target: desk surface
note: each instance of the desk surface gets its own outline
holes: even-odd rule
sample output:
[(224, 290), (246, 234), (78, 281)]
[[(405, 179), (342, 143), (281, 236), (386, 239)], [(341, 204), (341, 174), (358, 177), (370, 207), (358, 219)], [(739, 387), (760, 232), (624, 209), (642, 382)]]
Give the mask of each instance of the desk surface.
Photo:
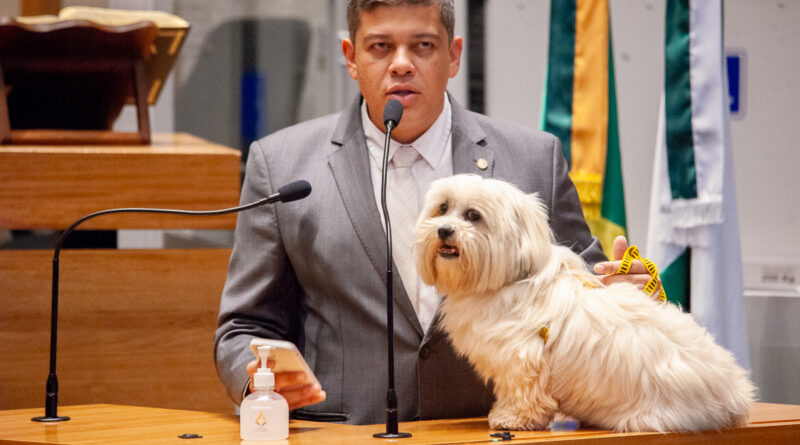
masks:
[[(0, 444), (178, 444), (199, 445), (240, 443), (238, 416), (201, 412), (112, 405), (78, 405), (61, 407), (58, 414), (73, 417), (70, 421), (54, 424), (32, 423), (30, 417), (43, 414), (43, 408), (0, 411)], [(516, 432), (511, 444), (524, 444), (554, 442), (560, 443), (613, 444), (671, 444), (706, 443), (788, 444), (800, 442), (800, 405), (755, 404), (748, 427), (702, 434), (614, 433), (596, 430), (582, 430), (566, 433), (552, 433), (548, 431)], [(394, 440), (374, 439), (371, 434), (384, 431), (384, 425), (357, 426), (298, 421), (291, 421), (289, 440), (276, 443), (325, 445), (367, 443), (430, 444), (458, 443), (485, 444), (494, 443), (485, 418), (472, 418), (401, 423), (400, 430), (414, 434), (411, 438)], [(189, 433), (203, 435), (202, 439), (182, 440), (177, 436)]]

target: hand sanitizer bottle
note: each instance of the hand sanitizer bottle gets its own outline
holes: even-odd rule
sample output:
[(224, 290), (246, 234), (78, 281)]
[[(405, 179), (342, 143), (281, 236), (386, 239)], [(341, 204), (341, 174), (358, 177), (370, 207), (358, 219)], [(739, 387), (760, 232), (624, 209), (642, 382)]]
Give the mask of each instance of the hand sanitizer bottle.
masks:
[(275, 381), (274, 375), (267, 366), (267, 361), (272, 346), (259, 346), (258, 354), (261, 365), (255, 375), (253, 380), (255, 391), (245, 398), (240, 407), (240, 431), (241, 439), (262, 441), (267, 440), (282, 440), (287, 438), (289, 433), (289, 414), (288, 405), (285, 399), (274, 391)]

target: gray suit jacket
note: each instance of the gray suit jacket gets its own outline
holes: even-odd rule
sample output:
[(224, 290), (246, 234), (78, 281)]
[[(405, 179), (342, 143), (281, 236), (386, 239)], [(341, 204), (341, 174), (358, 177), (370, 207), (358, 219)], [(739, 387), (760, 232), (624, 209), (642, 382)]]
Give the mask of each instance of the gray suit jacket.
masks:
[[(215, 352), (217, 371), (231, 398), (239, 404), (248, 378), (244, 366), (254, 358), (248, 346), (251, 336), (286, 339), (298, 345), (327, 393), (326, 401), (302, 410), (322, 418), (359, 424), (382, 423), (385, 419), (387, 379), (385, 285), (386, 257), (385, 237), (372, 187), (367, 149), (359, 112), (360, 98), (343, 112), (296, 125), (255, 142), (250, 150), (240, 202), (252, 202), (275, 192), (281, 186), (299, 179), (308, 179), (314, 190), (305, 200), (262, 207), (239, 214), (226, 285), (221, 300)], [(605, 259), (598, 243), (589, 234), (557, 137), (472, 113), (453, 101), (453, 170), (457, 173), (471, 173), (508, 180), (527, 192), (538, 192), (550, 210), (550, 223), (559, 242), (580, 253), (589, 264)], [(436, 321), (424, 333), (398, 275), (394, 278), (395, 370), (400, 420), (481, 416), (487, 414), (494, 397), (465, 359), (458, 357)], [(483, 170), (476, 166), (477, 159), (485, 159), (489, 166)]]

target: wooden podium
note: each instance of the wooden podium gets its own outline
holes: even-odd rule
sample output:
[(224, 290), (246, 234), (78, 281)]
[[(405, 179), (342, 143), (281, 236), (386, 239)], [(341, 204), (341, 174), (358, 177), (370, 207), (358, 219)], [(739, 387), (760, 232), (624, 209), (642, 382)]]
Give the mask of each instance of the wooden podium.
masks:
[[(51, 425), (33, 422), (29, 418), (41, 414), (42, 409), (28, 409), (0, 411), (0, 444), (113, 444), (117, 445), (178, 444), (211, 445), (249, 443), (240, 442), (238, 416), (225, 414), (112, 405), (63, 406), (61, 413), (73, 417), (70, 421)], [(546, 443), (595, 445), (606, 444), (642, 445), (647, 444), (788, 444), (800, 442), (800, 406), (790, 405), (756, 404), (748, 427), (694, 434), (620, 433), (585, 429), (569, 432), (531, 431), (513, 432), (514, 437), (508, 444), (535, 444)], [(492, 444), (498, 441), (489, 434), (498, 432), (489, 429), (485, 418), (469, 418), (401, 423), (401, 430), (412, 433), (411, 439), (374, 439), (371, 434), (385, 430), (383, 425), (357, 426), (293, 420), (290, 424), (290, 435), (287, 441), (269, 442), (279, 444), (310, 445), (395, 444), (407, 445), (428, 444)], [(180, 439), (184, 434), (195, 434), (203, 437), (194, 439)]]
[[(72, 249), (62, 250), (58, 350), (59, 404), (115, 403), (233, 413), (234, 406), (225, 394), (213, 366), (213, 339), (220, 298), (226, 275), (230, 248), (197, 248), (189, 249), (94, 250)], [(0, 229), (32, 230), (37, 229), (63, 230), (80, 217), (99, 210), (123, 207), (160, 207), (196, 210), (229, 208), (238, 205), (240, 184), (240, 152), (187, 134), (155, 134), (151, 145), (0, 145)], [(44, 250), (0, 250), (0, 409), (42, 407), (45, 399), (45, 382), (48, 374), (49, 326), (52, 249)], [(91, 220), (80, 229), (234, 229), (236, 215), (205, 217), (140, 214), (107, 215)]]

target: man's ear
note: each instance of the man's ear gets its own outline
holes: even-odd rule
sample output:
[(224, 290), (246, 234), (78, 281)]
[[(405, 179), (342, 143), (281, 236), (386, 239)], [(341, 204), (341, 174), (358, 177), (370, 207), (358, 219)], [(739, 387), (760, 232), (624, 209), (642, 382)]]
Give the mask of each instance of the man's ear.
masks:
[(350, 75), (353, 79), (358, 80), (358, 74), (357, 65), (355, 59), (355, 46), (349, 38), (344, 38), (342, 41), (342, 51), (344, 56), (348, 71)]
[(449, 77), (451, 78), (455, 77), (458, 72), (460, 65), (461, 56), (463, 47), (463, 40), (461, 36), (456, 36), (450, 44), (449, 49)]

